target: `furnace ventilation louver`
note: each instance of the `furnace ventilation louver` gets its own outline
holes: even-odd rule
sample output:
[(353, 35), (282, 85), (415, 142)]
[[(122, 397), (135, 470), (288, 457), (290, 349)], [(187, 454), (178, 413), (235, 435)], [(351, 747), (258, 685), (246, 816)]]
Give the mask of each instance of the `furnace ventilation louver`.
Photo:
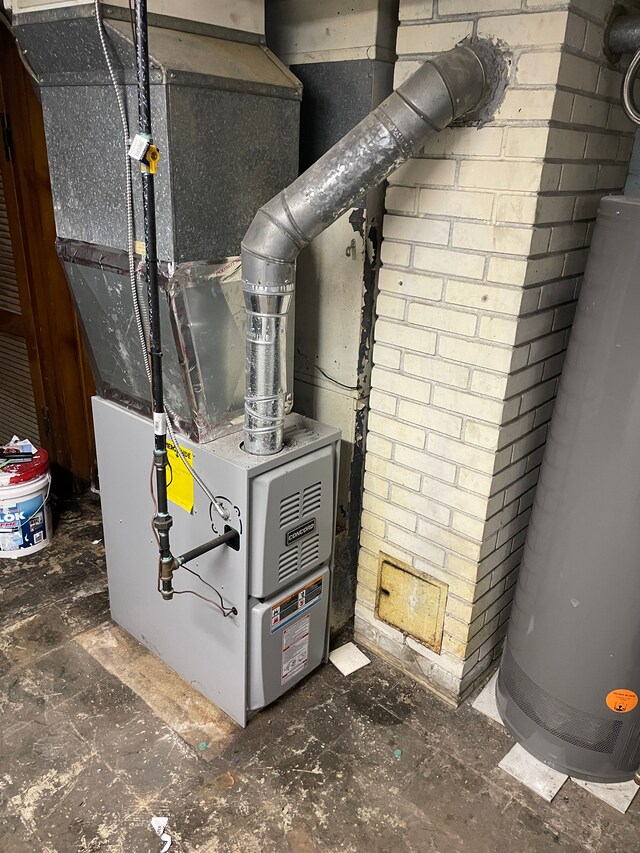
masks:
[(322, 486), (321, 482), (316, 482), (315, 484), (305, 487), (302, 497), (302, 503), (300, 497), (300, 492), (294, 493), (281, 500), (279, 521), (281, 529), (319, 510), (322, 502)]
[(322, 485), (320, 481), (314, 484), (305, 488), (303, 493), (302, 516), (304, 517), (319, 510), (322, 502)]
[(316, 533), (315, 535), (295, 545), (290, 547), (280, 555), (278, 566), (278, 580), (280, 583), (292, 577), (296, 574), (304, 571), (317, 565), (320, 561), (319, 548), (320, 550), (320, 536)]
[[(261, 519), (260, 525), (251, 528), (250, 535), (252, 554), (251, 565), (256, 568), (251, 577), (251, 595), (260, 600), (270, 596), (308, 571), (314, 569), (331, 558), (334, 517), (332, 513), (333, 499), (332, 483), (335, 472), (335, 462), (331, 453), (322, 449), (310, 459), (287, 462), (286, 469), (275, 468), (266, 472), (253, 480), (251, 501), (253, 509), (252, 519)], [(267, 506), (266, 513), (260, 514), (257, 509), (263, 505)], [(296, 438), (291, 441), (295, 449), (300, 439)]]
[(300, 493), (297, 492), (287, 497), (282, 499), (280, 505), (280, 528), (282, 529), (298, 520), (300, 517)]
[(285, 439), (288, 444), (294, 444), (298, 442), (307, 440), (312, 436), (312, 432), (308, 427), (303, 424), (295, 424), (285, 429)]
[(300, 544), (300, 569), (301, 571), (314, 566), (319, 560), (319, 535), (315, 534), (314, 536)]
[(280, 555), (278, 570), (278, 581), (281, 582), (291, 577), (297, 572), (299, 563), (299, 546), (287, 550)]

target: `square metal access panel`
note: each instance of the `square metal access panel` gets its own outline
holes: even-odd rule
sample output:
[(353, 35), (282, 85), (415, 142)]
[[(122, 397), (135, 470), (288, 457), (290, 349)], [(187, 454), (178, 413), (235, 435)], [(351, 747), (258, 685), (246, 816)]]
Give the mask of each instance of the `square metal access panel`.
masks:
[(441, 650), (448, 585), (424, 573), (418, 571), (409, 565), (381, 553), (380, 557), (376, 601), (376, 614), (378, 618), (409, 635), (437, 653)]

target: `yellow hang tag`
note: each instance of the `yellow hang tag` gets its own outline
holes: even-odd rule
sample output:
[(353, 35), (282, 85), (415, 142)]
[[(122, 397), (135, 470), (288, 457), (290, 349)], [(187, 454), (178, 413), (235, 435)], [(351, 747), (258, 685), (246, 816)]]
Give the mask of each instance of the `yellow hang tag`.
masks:
[(151, 144), (146, 152), (145, 161), (149, 171), (151, 174), (155, 174), (157, 170), (158, 164), (160, 157), (160, 153), (158, 149), (155, 145)]
[[(194, 506), (194, 483), (193, 476), (178, 455), (173, 444), (167, 440), (167, 452), (170, 469), (167, 473), (167, 479), (168, 483), (167, 492), (169, 500), (191, 513)], [(193, 452), (180, 445), (182, 453), (189, 464), (193, 467)]]

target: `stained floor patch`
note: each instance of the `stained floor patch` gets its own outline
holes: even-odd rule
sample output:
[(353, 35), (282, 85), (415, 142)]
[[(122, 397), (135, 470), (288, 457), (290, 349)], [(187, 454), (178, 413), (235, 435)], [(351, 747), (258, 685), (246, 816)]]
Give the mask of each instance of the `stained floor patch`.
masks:
[(239, 731), (239, 727), (227, 716), (175, 673), (147, 649), (139, 644), (121, 627), (110, 622), (97, 628), (76, 636), (75, 641), (108, 671), (140, 696), (159, 718), (208, 759), (217, 756)]

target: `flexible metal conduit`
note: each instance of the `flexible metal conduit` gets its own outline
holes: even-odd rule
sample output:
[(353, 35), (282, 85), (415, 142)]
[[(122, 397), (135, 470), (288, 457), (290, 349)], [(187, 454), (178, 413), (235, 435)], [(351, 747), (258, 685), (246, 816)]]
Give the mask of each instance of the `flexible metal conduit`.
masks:
[(456, 119), (481, 106), (489, 94), (488, 78), (483, 61), (472, 46), (461, 46), (424, 63), (415, 73), (308, 170), (258, 211), (242, 242), (243, 284), (247, 316), (246, 339), (246, 382), (244, 448), (251, 454), (266, 455), (279, 452), (283, 447), (286, 385), (286, 324), (295, 284), (295, 263), (301, 249), (328, 227), (362, 195), (378, 185), (393, 171), (412, 156), (431, 132), (440, 131)]

